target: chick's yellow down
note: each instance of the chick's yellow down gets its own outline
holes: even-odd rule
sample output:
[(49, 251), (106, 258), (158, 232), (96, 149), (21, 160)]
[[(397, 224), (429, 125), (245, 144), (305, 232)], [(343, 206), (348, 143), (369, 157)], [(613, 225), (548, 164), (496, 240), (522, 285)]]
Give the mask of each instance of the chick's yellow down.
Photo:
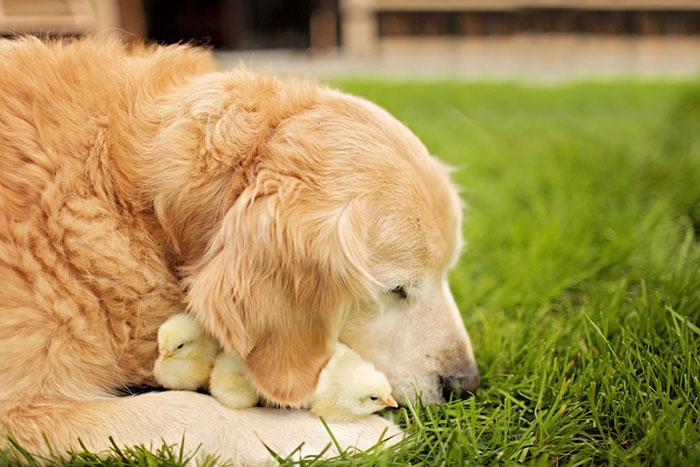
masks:
[(370, 415), (386, 407), (397, 407), (398, 405), (391, 394), (391, 387), (385, 375), (374, 368), (372, 364), (364, 360), (354, 351), (341, 343), (337, 343), (335, 350), (329, 361), (320, 374), (316, 390), (309, 403), (310, 410), (315, 414), (327, 420), (338, 421), (350, 421)]
[(224, 406), (234, 409), (246, 408), (255, 406), (259, 400), (259, 395), (252, 387), (245, 376), (246, 374), (244, 367), (237, 357), (221, 352), (216, 359), (211, 374), (209, 386), (210, 393)]
[(205, 333), (192, 317), (185, 313), (180, 313), (172, 316), (159, 327), (158, 336), (159, 355), (154, 366), (153, 373), (156, 381), (164, 387), (169, 389), (194, 390), (204, 386), (208, 383), (214, 362), (219, 351), (219, 347), (216, 341)]

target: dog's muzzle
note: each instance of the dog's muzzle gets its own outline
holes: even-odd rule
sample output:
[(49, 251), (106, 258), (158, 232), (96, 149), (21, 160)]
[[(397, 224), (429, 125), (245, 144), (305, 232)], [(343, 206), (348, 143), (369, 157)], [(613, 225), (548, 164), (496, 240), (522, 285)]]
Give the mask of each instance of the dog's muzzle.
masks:
[(467, 398), (472, 396), (474, 392), (479, 386), (481, 382), (480, 374), (477, 365), (475, 364), (463, 371), (452, 375), (441, 375), (439, 379), (441, 390), (445, 401), (449, 401), (452, 394), (456, 398)]

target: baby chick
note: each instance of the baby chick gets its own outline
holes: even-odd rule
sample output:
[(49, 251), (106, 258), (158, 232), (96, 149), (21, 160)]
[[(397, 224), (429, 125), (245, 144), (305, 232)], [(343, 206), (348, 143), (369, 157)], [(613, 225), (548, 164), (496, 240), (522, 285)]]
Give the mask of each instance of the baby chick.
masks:
[(211, 395), (217, 399), (220, 403), (229, 408), (236, 409), (251, 407), (255, 406), (259, 400), (258, 393), (252, 388), (245, 375), (245, 370), (242, 364), (238, 358), (232, 355), (221, 352), (216, 359), (211, 374), (209, 388)]
[(320, 374), (316, 390), (309, 403), (309, 407), (313, 413), (323, 417), (327, 420), (340, 421), (351, 421), (369, 415), (386, 407), (399, 407), (391, 394), (391, 387), (384, 374), (376, 370), (372, 364), (364, 360), (354, 351), (341, 343), (337, 343), (336, 348), (331, 358)]
[(159, 327), (158, 334), (159, 355), (154, 366), (153, 373), (156, 381), (167, 389), (195, 390), (206, 385), (209, 379), (212, 368), (219, 349), (217, 342), (203, 331), (190, 315), (184, 313), (180, 313), (172, 316)]

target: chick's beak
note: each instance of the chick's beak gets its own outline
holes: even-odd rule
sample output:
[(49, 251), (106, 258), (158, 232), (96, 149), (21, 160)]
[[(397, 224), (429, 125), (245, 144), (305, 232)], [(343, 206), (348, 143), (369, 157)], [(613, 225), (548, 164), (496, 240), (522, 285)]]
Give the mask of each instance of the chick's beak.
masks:
[(159, 359), (164, 360), (166, 360), (172, 357), (172, 353), (165, 349), (161, 349), (159, 353)]
[(382, 403), (383, 406), (388, 407), (398, 408), (398, 404), (394, 398), (390, 395), (387, 399), (385, 399)]

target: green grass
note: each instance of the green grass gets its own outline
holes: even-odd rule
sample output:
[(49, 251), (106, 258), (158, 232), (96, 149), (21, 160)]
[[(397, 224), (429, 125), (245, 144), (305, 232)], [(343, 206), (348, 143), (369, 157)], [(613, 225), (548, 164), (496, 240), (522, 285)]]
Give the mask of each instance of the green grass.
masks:
[[(576, 84), (554, 87), (524, 87), (510, 84), (392, 83), (350, 81), (337, 83), (342, 89), (376, 100), (416, 132), (432, 153), (458, 168), (454, 176), (469, 206), (464, 232), (468, 247), (450, 279), (471, 336), (484, 381), (475, 398), (434, 406), (400, 409), (396, 418), (411, 435), (405, 445), (363, 454), (344, 454), (334, 461), (337, 465), (441, 464), (445, 465), (513, 463), (545, 464), (700, 465), (700, 116), (700, 86), (692, 83), (640, 83)], [(114, 465), (148, 465), (144, 451), (137, 451), (137, 462)], [(175, 455), (161, 463), (179, 466)]]

